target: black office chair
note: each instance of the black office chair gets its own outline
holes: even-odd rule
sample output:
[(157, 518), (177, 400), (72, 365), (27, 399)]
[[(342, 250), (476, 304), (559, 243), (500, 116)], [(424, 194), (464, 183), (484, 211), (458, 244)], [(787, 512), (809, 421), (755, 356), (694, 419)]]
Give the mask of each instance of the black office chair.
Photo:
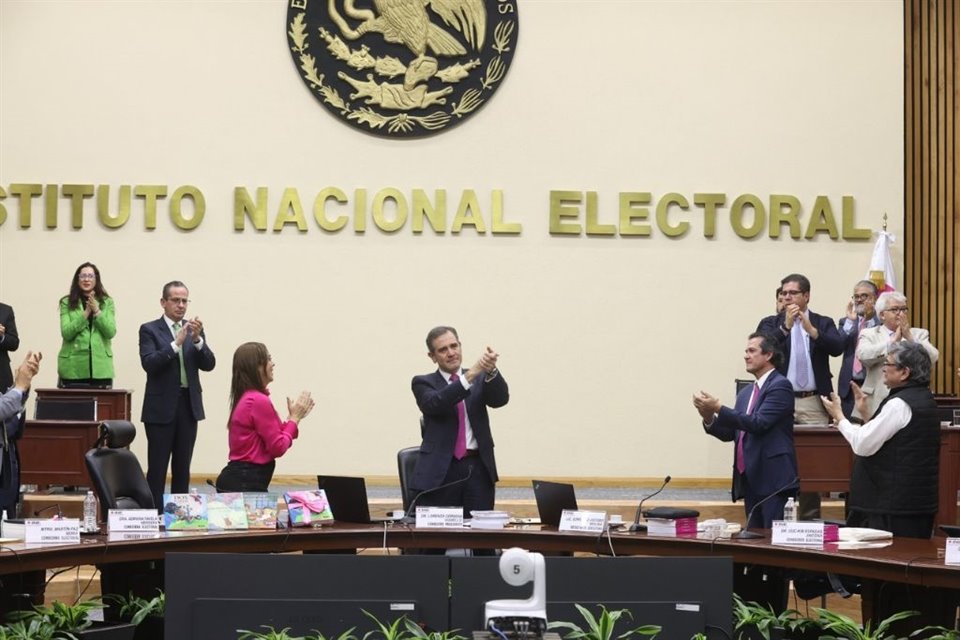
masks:
[(85, 462), (104, 516), (109, 509), (156, 509), (153, 498), (142, 468), (135, 454), (127, 448), (136, 435), (136, 429), (131, 422), (123, 420), (111, 420), (100, 423), (100, 434), (96, 446), (85, 454)]
[(420, 451), (419, 447), (409, 447), (400, 450), (397, 455), (398, 467), (400, 486), (404, 512), (408, 510), (411, 502), (416, 494), (416, 492), (410, 489), (410, 482), (412, 479), (413, 473), (418, 460)]

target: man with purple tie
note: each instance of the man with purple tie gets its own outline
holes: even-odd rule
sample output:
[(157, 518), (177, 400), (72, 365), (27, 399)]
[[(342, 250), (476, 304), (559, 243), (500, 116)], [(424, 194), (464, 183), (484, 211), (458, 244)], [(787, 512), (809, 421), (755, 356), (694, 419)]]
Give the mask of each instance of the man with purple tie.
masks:
[(782, 519), (784, 506), (788, 497), (795, 496), (799, 487), (798, 470), (793, 437), (794, 398), (792, 386), (776, 369), (783, 355), (772, 338), (760, 333), (754, 333), (748, 338), (744, 358), (747, 371), (756, 378), (756, 382), (739, 391), (734, 408), (722, 406), (719, 399), (703, 391), (693, 394), (693, 404), (702, 417), (704, 432), (724, 442), (735, 442), (732, 494), (733, 501), (744, 498), (745, 514), (749, 517), (748, 528), (770, 528), (773, 519)]
[(410, 488), (416, 492), (427, 492), (417, 501), (418, 505), (461, 506), (467, 519), (472, 510), (493, 510), (498, 475), (494, 455), (494, 446), (487, 409), (505, 406), (509, 399), (508, 385), (496, 366), (499, 355), (488, 347), (470, 369), (462, 369), (462, 351), (457, 332), (453, 327), (438, 326), (427, 334), (428, 357), (439, 367), (436, 372), (413, 377), (412, 390), (422, 415), (422, 441)]

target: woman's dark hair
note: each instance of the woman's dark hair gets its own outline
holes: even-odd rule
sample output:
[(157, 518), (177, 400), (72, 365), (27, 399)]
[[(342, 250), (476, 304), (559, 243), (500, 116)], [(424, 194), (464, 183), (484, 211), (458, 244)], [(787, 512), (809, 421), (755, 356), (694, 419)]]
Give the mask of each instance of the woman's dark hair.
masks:
[(265, 385), (262, 374), (263, 368), (268, 362), (270, 358), (269, 352), (264, 344), (257, 342), (248, 342), (239, 346), (234, 352), (230, 398), (230, 414), (232, 414), (237, 404), (244, 393), (253, 389), (265, 392)]
[(96, 265), (90, 262), (85, 262), (77, 267), (72, 280), (68, 296), (68, 308), (72, 309), (81, 307), (81, 298), (84, 297), (79, 285), (79, 279), (80, 273), (83, 269), (88, 267), (93, 270), (96, 278), (93, 293), (98, 302), (102, 303), (109, 295), (103, 286), (99, 270)]

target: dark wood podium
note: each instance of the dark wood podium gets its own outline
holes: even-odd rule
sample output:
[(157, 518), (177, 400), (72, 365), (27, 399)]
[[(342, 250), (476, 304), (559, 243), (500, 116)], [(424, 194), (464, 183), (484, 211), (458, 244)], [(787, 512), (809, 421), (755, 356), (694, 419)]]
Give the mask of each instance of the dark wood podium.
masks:
[[(825, 426), (794, 426), (794, 437), (802, 491), (819, 492), (848, 492), (853, 465), (853, 454), (849, 445), (837, 429)], [(944, 524), (954, 525), (958, 523), (957, 493), (960, 486), (960, 427), (941, 427), (939, 499), (937, 525)]]
[(27, 420), (23, 436), (19, 443), (21, 462), (21, 484), (36, 484), (41, 490), (50, 486), (92, 486), (84, 462), (84, 453), (95, 445), (98, 435), (98, 426), (101, 421), (113, 419), (131, 419), (131, 391), (124, 389), (57, 389), (35, 389), (37, 403), (82, 404), (85, 399), (96, 402), (96, 415), (94, 420), (49, 419), (37, 420)]

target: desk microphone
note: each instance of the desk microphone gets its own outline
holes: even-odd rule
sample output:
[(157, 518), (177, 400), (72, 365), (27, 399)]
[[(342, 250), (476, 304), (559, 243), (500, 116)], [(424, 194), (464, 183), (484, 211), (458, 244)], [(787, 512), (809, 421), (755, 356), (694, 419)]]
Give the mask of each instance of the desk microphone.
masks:
[(731, 537), (734, 539), (756, 539), (763, 538), (765, 535), (754, 532), (748, 530), (749, 523), (758, 507), (791, 486), (799, 481), (799, 476), (795, 476), (792, 480), (782, 487), (771, 493), (755, 504), (748, 514), (744, 528), (739, 532)]
[(438, 486), (430, 489), (424, 490), (418, 493), (411, 502), (401, 521), (406, 524), (410, 524), (415, 522), (415, 518), (413, 515), (416, 505), (420, 498), (431, 493), (463, 483), (469, 480), (472, 475), (473, 466), (468, 467), (468, 474), (464, 477)]
[(634, 532), (644, 530), (646, 529), (646, 525), (640, 525), (639, 522), (641, 516), (643, 503), (648, 499), (653, 497), (660, 493), (671, 480), (671, 476), (667, 475), (662, 484), (655, 492), (642, 498), (637, 508), (634, 521), (629, 530), (629, 531)]
[(59, 503), (55, 503), (48, 506), (34, 511), (34, 516), (39, 516), (44, 512), (56, 508), (57, 512), (56, 519), (63, 519), (62, 511)]

